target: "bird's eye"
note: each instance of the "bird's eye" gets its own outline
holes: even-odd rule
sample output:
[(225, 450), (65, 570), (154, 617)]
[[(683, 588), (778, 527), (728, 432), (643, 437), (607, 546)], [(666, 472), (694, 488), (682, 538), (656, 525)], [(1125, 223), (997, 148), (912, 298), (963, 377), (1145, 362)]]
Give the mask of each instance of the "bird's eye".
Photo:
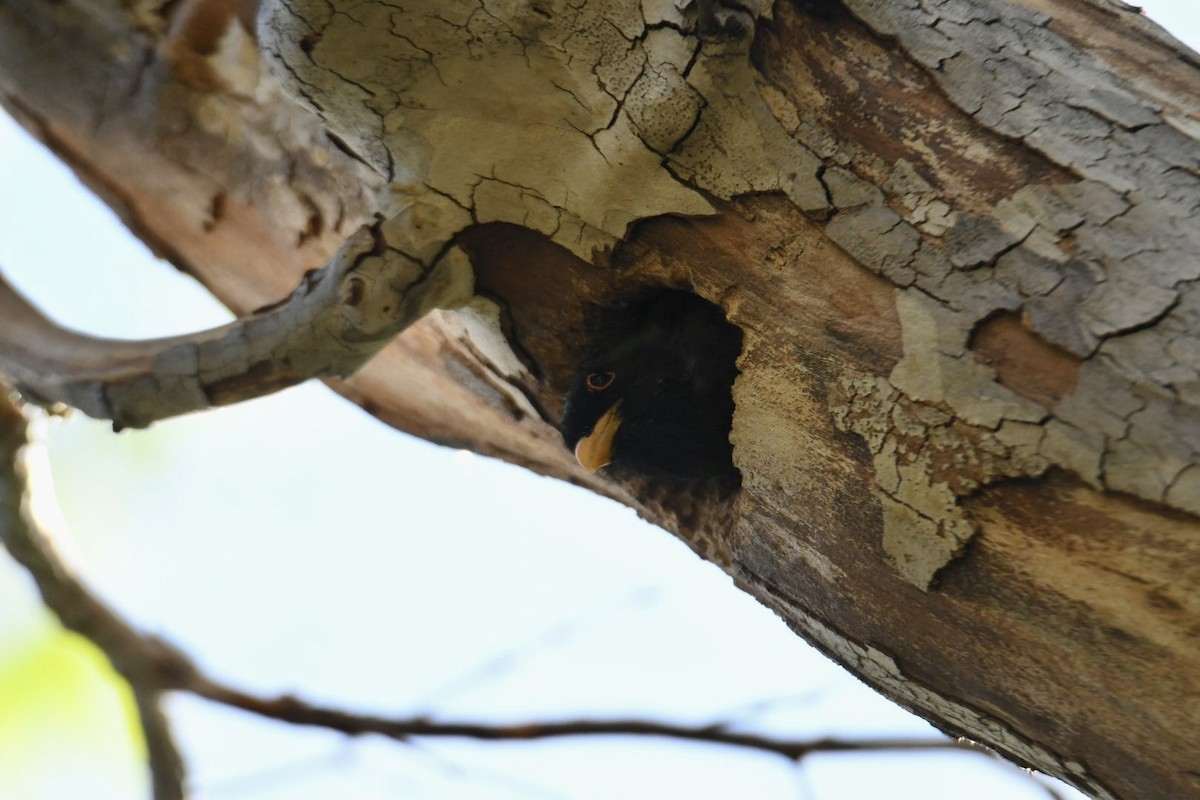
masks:
[(586, 385), (589, 390), (596, 391), (602, 391), (610, 387), (616, 376), (614, 372), (599, 372), (589, 374), (586, 378)]

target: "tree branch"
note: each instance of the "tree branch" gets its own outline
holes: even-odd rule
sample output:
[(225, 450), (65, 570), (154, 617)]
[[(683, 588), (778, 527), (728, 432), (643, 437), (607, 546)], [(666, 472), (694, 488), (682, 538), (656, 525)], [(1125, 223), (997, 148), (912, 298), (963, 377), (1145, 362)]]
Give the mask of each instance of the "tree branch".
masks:
[(30, 449), (27, 419), (7, 388), (0, 382), (0, 539), (12, 557), (30, 573), (45, 603), (66, 628), (85, 637), (102, 650), (117, 672), (128, 682), (134, 694), (145, 739), (155, 800), (183, 800), (185, 767), (159, 703), (165, 689), (193, 680), (195, 668), (187, 657), (164, 641), (137, 631), (82, 584), (56, 548), (50, 533), (43, 529), (33, 513), (29, 489)]
[(402, 330), (434, 308), (463, 303), (473, 292), (467, 256), (452, 247), (430, 269), (387, 244), (382, 223), (355, 233), (323, 269), (308, 274), (289, 298), (222, 327), (189, 335), (137, 341), (96, 338), (61, 327), (41, 313), (0, 278), (0, 368), (28, 398), (41, 404), (65, 403), (94, 417), (113, 420), (115, 429), (146, 426), (160, 419), (264, 395), (315, 377), (351, 375)]
[(163, 693), (154, 689), (144, 690), (134, 685), (133, 690), (147, 751), (147, 756), (151, 774), (152, 796), (155, 800), (183, 800), (186, 796), (185, 784), (186, 766), (172, 735), (169, 721), (161, 706)]
[(197, 682), (189, 686), (189, 690), (209, 700), (290, 724), (321, 727), (351, 735), (376, 734), (401, 741), (416, 737), (467, 738), (485, 741), (523, 741), (580, 736), (619, 735), (660, 737), (747, 748), (776, 754), (796, 761), (814, 753), (878, 750), (922, 750), (937, 749), (984, 750), (967, 740), (890, 738), (851, 740), (830, 739), (784, 740), (733, 731), (723, 725), (699, 726), (681, 726), (638, 719), (576, 720), (557, 722), (534, 722), (503, 725), (435, 721), (425, 718), (389, 718), (358, 714), (310, 704), (291, 696), (260, 698), (223, 686), (197, 674)]

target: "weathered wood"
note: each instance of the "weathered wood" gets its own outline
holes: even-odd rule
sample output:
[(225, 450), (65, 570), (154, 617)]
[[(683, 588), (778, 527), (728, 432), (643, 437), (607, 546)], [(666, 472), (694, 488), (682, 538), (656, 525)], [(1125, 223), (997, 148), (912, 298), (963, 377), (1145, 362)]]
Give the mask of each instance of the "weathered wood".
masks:
[(428, 268), (390, 247), (381, 229), (367, 226), (350, 238), (324, 269), (307, 274), (290, 297), (211, 330), (137, 342), (92, 337), (63, 327), (44, 316), (0, 277), (0, 370), (8, 385), (44, 405), (66, 404), (97, 418), (111, 420), (115, 429), (146, 426), (168, 417), (240, 402), (315, 378), (351, 375), (394, 339), (399, 332), (437, 308), (462, 306), (473, 299), (473, 277), (461, 249), (452, 248)]
[[(757, 3), (754, 37), (703, 40), (692, 33), (693, 13), (666, 0), (478, 5), (297, 0), (264, 4), (260, 41), (291, 91), (318, 111), (337, 145), (286, 103), (262, 68), (233, 4), (183, 2), (168, 21), (97, 3), (88, 7), (0, 2), (0, 99), (121, 205), (129, 221), (238, 309), (282, 295), (377, 206), (402, 251), (426, 266), (452, 244), (470, 255), (479, 297), (461, 313), (438, 312), (414, 326), (340, 389), (388, 422), (433, 440), (470, 447), (612, 494), (683, 537), (811, 641), (888, 695), (932, 720), (1103, 797), (1200, 798), (1200, 414), (1200, 230), (1191, 221), (1200, 199), (1198, 59), (1128, 7), (1108, 0)], [(581, 346), (586, 308), (651, 284), (683, 285), (720, 304), (745, 334), (732, 439), (743, 486), (732, 496), (591, 477), (574, 465), (553, 429)]]

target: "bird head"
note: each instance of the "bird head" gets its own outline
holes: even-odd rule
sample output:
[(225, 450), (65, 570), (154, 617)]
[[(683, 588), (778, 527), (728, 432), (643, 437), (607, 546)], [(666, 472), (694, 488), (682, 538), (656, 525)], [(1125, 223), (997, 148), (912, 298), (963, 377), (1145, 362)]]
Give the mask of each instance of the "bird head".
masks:
[(597, 355), (585, 362), (568, 393), (561, 429), (565, 442), (585, 468), (595, 471), (610, 464), (649, 476), (695, 479), (733, 472), (729, 436), (733, 407), (730, 387), (737, 372), (735, 362), (741, 343), (740, 330), (726, 321), (720, 308), (688, 292), (665, 291), (618, 311), (594, 344)]
[(598, 369), (582, 375), (572, 390), (562, 429), (565, 441), (573, 450), (579, 463), (590, 471), (596, 471), (612, 462), (614, 443), (622, 422), (621, 410), (623, 389), (630, 382), (628, 376), (619, 383), (616, 370)]

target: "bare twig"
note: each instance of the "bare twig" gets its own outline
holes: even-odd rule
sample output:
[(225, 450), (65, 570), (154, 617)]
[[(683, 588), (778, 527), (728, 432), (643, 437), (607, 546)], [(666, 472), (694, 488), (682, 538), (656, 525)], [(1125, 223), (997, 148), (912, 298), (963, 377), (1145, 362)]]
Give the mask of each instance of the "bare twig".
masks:
[(414, 754), (421, 756), (443, 774), (447, 779), (480, 783), (485, 782), (494, 789), (498, 787), (510, 789), (505, 794), (530, 800), (537, 798), (544, 800), (570, 800), (570, 797), (539, 783), (489, 767), (467, 762), (461, 757), (453, 758), (424, 745), (421, 741), (415, 740), (410, 745)]
[(169, 722), (162, 708), (163, 692), (153, 689), (142, 689), (134, 684), (133, 690), (147, 750), (147, 757), (151, 772), (152, 794), (154, 800), (182, 800), (186, 797), (185, 786), (186, 765), (174, 741)]
[(33, 516), (28, 488), (30, 461), (27, 419), (6, 387), (0, 384), (0, 539), (11, 555), (31, 574), (44, 601), (66, 628), (80, 634), (98, 646), (133, 689), (146, 741), (155, 800), (182, 800), (184, 796), (184, 765), (159, 704), (164, 689), (192, 680), (195, 669), (187, 657), (161, 640), (138, 632), (80, 582), (54, 546), (52, 539)]
[(923, 750), (938, 749), (975, 750), (977, 746), (952, 739), (890, 738), (855, 740), (826, 739), (784, 740), (733, 731), (724, 726), (682, 726), (636, 719), (580, 720), (557, 722), (535, 722), (501, 725), (437, 721), (424, 718), (390, 718), (352, 713), (310, 704), (291, 696), (268, 698), (255, 697), (198, 676), (199, 680), (188, 688), (202, 697), (255, 714), (292, 724), (321, 727), (351, 735), (375, 734), (402, 741), (416, 737), (467, 738), (485, 741), (522, 741), (579, 736), (620, 735), (660, 737), (742, 747), (774, 753), (796, 761), (816, 752), (840, 752), (874, 750)]
[(611, 621), (618, 611), (646, 606), (655, 600), (656, 588), (651, 586), (642, 586), (620, 596), (601, 601), (566, 619), (560, 620), (529, 639), (510, 646), (436, 688), (422, 698), (419, 705), (433, 707), (456, 697), (468, 688), (474, 689), (521, 669), (531, 657), (568, 644), (581, 635), (590, 633), (600, 619)]
[(466, 255), (452, 247), (430, 269), (386, 244), (383, 224), (356, 232), (323, 269), (309, 274), (288, 299), (216, 329), (189, 335), (139, 341), (101, 339), (69, 330), (48, 319), (0, 278), (0, 370), (29, 398), (42, 404), (65, 403), (97, 418), (112, 420), (115, 428), (144, 427), (157, 420), (267, 394), (314, 377), (350, 375), (406, 327), (432, 309), (466, 302), (473, 289)]

